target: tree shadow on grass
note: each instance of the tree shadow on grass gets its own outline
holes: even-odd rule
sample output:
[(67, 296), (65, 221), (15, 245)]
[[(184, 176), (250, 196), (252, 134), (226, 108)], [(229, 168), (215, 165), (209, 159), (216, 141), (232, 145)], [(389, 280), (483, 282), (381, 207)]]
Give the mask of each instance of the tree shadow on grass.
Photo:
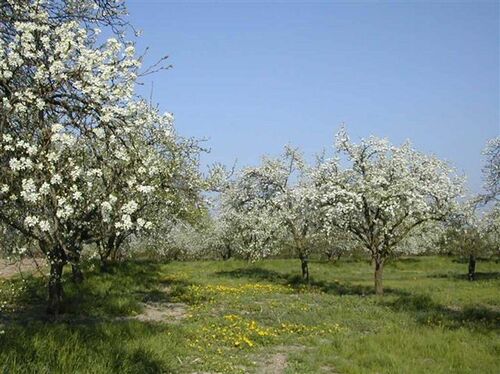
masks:
[[(427, 277), (431, 278), (450, 279), (457, 280), (461, 280), (470, 282), (469, 277), (468, 279), (468, 274), (464, 273), (440, 273), (436, 274), (432, 274)], [(483, 281), (500, 279), (500, 272), (476, 272), (476, 278), (473, 282), (478, 282)]]
[[(489, 257), (482, 257), (480, 256), (475, 258), (478, 263), (487, 263), (498, 264), (500, 261), (500, 257), (495, 256)], [(469, 256), (454, 256), (451, 261), (454, 263), (464, 264), (468, 264), (469, 260)]]
[[(479, 306), (470, 306), (462, 309), (443, 306), (433, 301), (430, 296), (414, 294), (400, 289), (384, 288), (386, 297), (380, 299), (379, 304), (388, 307), (395, 311), (410, 314), (422, 325), (439, 325), (450, 328), (456, 328), (463, 327), (485, 329), (500, 328), (500, 312)], [(225, 277), (253, 279), (289, 285), (298, 292), (305, 292), (310, 286), (313, 291), (318, 290), (322, 292), (339, 295), (357, 295), (362, 296), (373, 295), (372, 287), (367, 286), (344, 284), (337, 282), (332, 282), (311, 280), (308, 286), (299, 276), (282, 273), (258, 267), (242, 268), (229, 271), (219, 271), (216, 275)]]
[(106, 317), (125, 316), (140, 312), (142, 303), (151, 299), (156, 299), (160, 297), (160, 292), (158, 288), (158, 280), (160, 276), (160, 264), (150, 261), (133, 261), (113, 264), (109, 266), (106, 272), (99, 272), (96, 267), (85, 273), (86, 279), (80, 284), (75, 284), (68, 279), (65, 285), (66, 296), (65, 303), (65, 311), (70, 314), (97, 317)]
[(174, 372), (171, 367), (166, 367), (165, 362), (158, 360), (153, 353), (132, 343), (138, 339), (144, 339), (153, 334), (158, 334), (161, 327), (142, 324), (136, 322), (122, 323), (80, 324), (76, 325), (65, 323), (46, 323), (38, 321), (31, 323), (17, 323), (9, 326), (0, 338), (0, 359), (2, 369), (7, 372), (69, 372), (110, 372), (157, 373)]
[[(120, 317), (132, 315), (141, 310), (143, 303), (168, 300), (170, 296), (166, 295), (159, 281), (161, 277), (161, 263), (141, 262), (113, 264), (102, 274), (95, 266), (86, 269), (84, 283), (77, 285), (71, 282), (69, 269), (65, 269), (64, 286), (65, 293), (64, 306), (65, 313), (55, 318), (46, 315), (46, 280), (39, 277), (16, 278), (8, 280), (7, 286), (17, 289), (15, 297), (9, 298), (9, 306), (0, 311), (0, 364), (0, 369), (18, 372), (116, 372), (143, 373), (162, 373), (175, 372), (163, 358), (159, 360), (154, 353), (134, 343), (153, 334), (160, 334), (166, 327), (160, 324), (151, 324)], [(175, 360), (170, 360), (176, 365)]]
[(394, 263), (413, 264), (422, 262), (422, 259), (418, 257), (397, 257), (391, 262)]
[(469, 306), (462, 308), (447, 307), (433, 301), (429, 295), (408, 294), (403, 295), (392, 301), (382, 300), (381, 304), (390, 308), (395, 311), (408, 313), (412, 315), (419, 324), (426, 325), (434, 325), (441, 326), (453, 329), (464, 327), (488, 330), (500, 328), (500, 312), (497, 310), (492, 310), (482, 306)]
[[(134, 261), (114, 264), (110, 265), (106, 272), (100, 272), (96, 266), (86, 266), (84, 283), (78, 284), (73, 283), (70, 278), (70, 270), (66, 269), (64, 277), (64, 289), (63, 314), (56, 319), (61, 320), (110, 319), (121, 316), (129, 316), (140, 312), (144, 302), (167, 301), (168, 297), (159, 287), (160, 269), (161, 264), (150, 261)], [(46, 302), (46, 280), (39, 277), (29, 277), (24, 279), (9, 279), (14, 288), (20, 288), (13, 302), (15, 309), (9, 308), (3, 312), (0, 311), (0, 321), (8, 322), (17, 321), (48, 321), (53, 319), (45, 314)]]
[[(325, 293), (340, 295), (355, 295), (366, 296), (374, 294), (373, 287), (369, 286), (344, 283), (336, 281), (333, 282), (320, 280), (316, 280), (312, 277), (308, 282), (298, 275), (287, 274), (259, 267), (254, 267), (250, 268), (240, 268), (229, 271), (221, 271), (214, 273), (218, 276), (237, 278), (245, 278), (276, 283), (292, 287), (294, 290), (302, 292), (308, 289)], [(398, 289), (386, 288), (383, 291), (389, 294), (407, 294), (403, 291)]]

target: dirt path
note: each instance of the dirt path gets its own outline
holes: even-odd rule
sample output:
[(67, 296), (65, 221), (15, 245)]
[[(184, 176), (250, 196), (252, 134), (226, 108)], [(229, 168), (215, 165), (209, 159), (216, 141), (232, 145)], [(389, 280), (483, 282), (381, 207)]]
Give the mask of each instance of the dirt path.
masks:
[(9, 278), (16, 275), (21, 271), (23, 273), (30, 273), (38, 271), (37, 264), (42, 269), (46, 268), (46, 262), (42, 259), (37, 259), (36, 262), (32, 259), (24, 259), (19, 262), (14, 262), (3, 259), (0, 259), (0, 278)]

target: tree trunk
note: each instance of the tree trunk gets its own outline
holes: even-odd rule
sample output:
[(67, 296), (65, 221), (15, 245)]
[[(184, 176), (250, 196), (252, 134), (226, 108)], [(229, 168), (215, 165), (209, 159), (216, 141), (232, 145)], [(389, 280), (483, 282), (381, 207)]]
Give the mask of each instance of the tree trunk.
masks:
[(78, 264), (73, 264), (71, 265), (72, 269), (72, 278), (73, 282), (77, 284), (81, 284), (83, 282), (84, 278), (84, 276), (79, 264), (77, 263)]
[(325, 251), (325, 253), (327, 257), (328, 261), (333, 261), (334, 254), (334, 250), (333, 249), (329, 249)]
[(111, 252), (111, 258), (113, 262), (121, 261), (123, 258), (123, 254), (120, 250), (122, 246), (122, 245), (127, 237), (127, 235), (126, 235), (120, 234), (122, 235), (117, 235), (114, 241), (113, 240), (113, 244), (110, 254)]
[(330, 248), (325, 252), (329, 261), (331, 262), (335, 262), (339, 261), (340, 258), (342, 253), (341, 251), (335, 248)]
[(381, 259), (374, 259), (375, 267), (374, 282), (375, 280), (375, 291), (376, 295), (383, 295), (383, 260)]
[(116, 263), (119, 259), (119, 254), (120, 256), (119, 249), (116, 243), (115, 242), (115, 246), (112, 249), (110, 253), (111, 254), (110, 257), (112, 261), (112, 262)]
[(76, 250), (75, 251), (75, 252), (68, 256), (68, 259), (71, 265), (72, 271), (72, 281), (77, 284), (79, 284), (83, 282), (84, 278), (84, 276), (80, 266), (80, 252)]
[(474, 281), (476, 278), (476, 274), (475, 270), (476, 266), (476, 256), (472, 254), (469, 256), (468, 273), (468, 278), (470, 281)]
[(57, 259), (51, 260), (50, 273), (48, 285), (48, 299), (47, 314), (54, 315), (56, 316), (62, 312), (63, 288), (62, 283), (62, 277), (63, 271), (64, 261)]
[(110, 260), (109, 260), (115, 245), (114, 246), (116, 236), (115, 235), (111, 235), (106, 242), (100, 242), (99, 245), (100, 267), (100, 271), (103, 272), (108, 272), (109, 268)]
[(306, 256), (301, 255), (300, 258), (301, 262), (302, 276), (303, 280), (306, 280), (308, 283), (309, 281), (309, 274), (308, 261), (308, 257)]
[(229, 260), (232, 256), (232, 250), (230, 245), (226, 245), (226, 250), (223, 255), (223, 259), (224, 261)]
[(100, 256), (100, 271), (104, 273), (106, 273), (110, 270), (109, 265), (110, 265), (110, 261), (109, 261), (107, 256)]

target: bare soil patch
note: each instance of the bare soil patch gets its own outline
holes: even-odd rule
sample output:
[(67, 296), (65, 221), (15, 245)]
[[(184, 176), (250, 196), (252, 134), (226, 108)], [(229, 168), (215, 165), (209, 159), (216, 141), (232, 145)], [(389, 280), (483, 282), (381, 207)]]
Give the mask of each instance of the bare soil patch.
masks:
[(187, 305), (183, 303), (157, 302), (144, 303), (144, 308), (142, 313), (136, 316), (132, 317), (132, 319), (136, 319), (140, 321), (147, 322), (155, 322), (172, 323), (176, 323), (186, 318), (187, 314)]
[(286, 368), (287, 364), (287, 355), (283, 353), (276, 353), (267, 357), (263, 363), (259, 371), (260, 373), (271, 374), (282, 374)]
[(44, 259), (38, 259), (34, 260), (30, 258), (22, 260), (18, 262), (14, 262), (4, 259), (0, 259), (0, 278), (9, 278), (16, 275), (20, 273), (32, 273), (38, 271), (38, 268), (42, 269), (46, 268), (46, 263)]
[(306, 348), (304, 346), (296, 345), (292, 345), (288, 346), (279, 346), (275, 348), (276, 352), (255, 357), (255, 361), (259, 362), (258, 367), (257, 365), (256, 373), (269, 374), (283, 374), (287, 368), (288, 360), (288, 354), (292, 352), (302, 351)]
[[(143, 309), (142, 313), (132, 317), (127, 317), (127, 319), (133, 319), (145, 322), (176, 323), (187, 317), (187, 310), (188, 308), (187, 304), (164, 301), (147, 301), (143, 303)], [(172, 289), (168, 286), (167, 286), (161, 290), (167, 297), (167, 301)]]

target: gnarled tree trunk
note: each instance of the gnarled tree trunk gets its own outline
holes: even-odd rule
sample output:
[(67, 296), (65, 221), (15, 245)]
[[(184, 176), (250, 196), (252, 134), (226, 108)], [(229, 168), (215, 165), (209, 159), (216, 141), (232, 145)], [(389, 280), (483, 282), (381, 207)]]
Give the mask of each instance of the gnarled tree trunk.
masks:
[(121, 255), (120, 250), (121, 246), (128, 235), (121, 234), (117, 235), (113, 232), (106, 241), (102, 241), (98, 243), (99, 247), (100, 262), (101, 262), (100, 266), (101, 270), (105, 272), (109, 270), (110, 263), (118, 261)]
[(109, 271), (110, 257), (115, 246), (115, 242), (116, 236), (113, 234), (111, 234), (108, 239), (104, 242), (105, 241), (100, 241), (98, 245), (99, 247), (100, 264), (100, 268), (101, 272), (105, 272)]
[(62, 312), (63, 290), (62, 281), (63, 269), (65, 261), (61, 259), (51, 259), (49, 280), (48, 285), (48, 297), (47, 314), (54, 315), (56, 316)]

